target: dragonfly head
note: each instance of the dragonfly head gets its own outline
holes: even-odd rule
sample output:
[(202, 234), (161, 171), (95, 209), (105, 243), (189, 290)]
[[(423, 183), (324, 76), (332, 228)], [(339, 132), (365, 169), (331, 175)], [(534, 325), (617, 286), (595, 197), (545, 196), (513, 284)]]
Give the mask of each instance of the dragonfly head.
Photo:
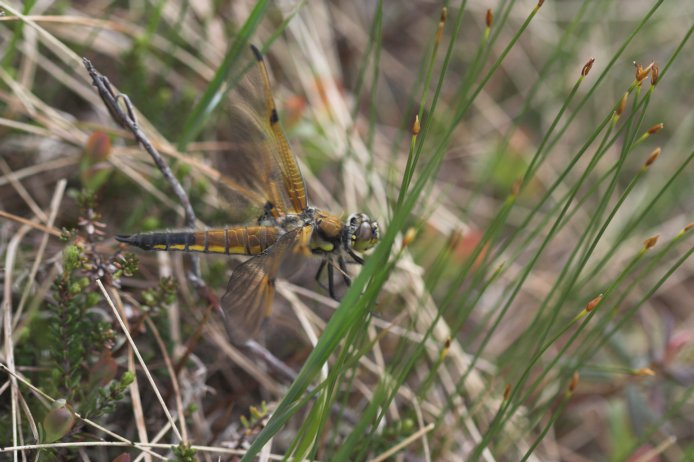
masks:
[(349, 216), (346, 225), (347, 236), (346, 245), (350, 248), (356, 251), (361, 252), (365, 251), (375, 246), (380, 239), (380, 231), (378, 223), (374, 220), (371, 220), (369, 216), (363, 213), (357, 213)]

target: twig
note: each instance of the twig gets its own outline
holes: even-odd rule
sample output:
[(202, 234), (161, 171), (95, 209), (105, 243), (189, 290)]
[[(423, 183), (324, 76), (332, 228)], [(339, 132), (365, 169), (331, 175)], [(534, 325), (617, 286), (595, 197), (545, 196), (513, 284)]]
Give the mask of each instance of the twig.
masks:
[(214, 309), (219, 310), (219, 302), (215, 295), (210, 292), (208, 297), (213, 297), (214, 299), (207, 307), (204, 312), (203, 316), (192, 335), (189, 336), (186, 342), (184, 352), (179, 356), (174, 369), (177, 376), (188, 361), (189, 356), (192, 354), (194, 349), (203, 333), (203, 330)]
[(280, 372), (284, 377), (290, 381), (296, 380), (296, 373), (283, 362), (277, 358), (264, 347), (254, 340), (250, 339), (242, 346), (254, 355), (261, 358), (278, 372)]
[(230, 343), (228, 335), (224, 332), (222, 328), (209, 323), (206, 330), (207, 336), (220, 350), (220, 352), (230, 358), (230, 360), (248, 373), (270, 393), (276, 396), (283, 396), (285, 391), (283, 387), (276, 383), (274, 379), (261, 367), (261, 361), (253, 360), (250, 355), (245, 355), (241, 353), (240, 349)]
[[(115, 93), (107, 77), (99, 73), (87, 58), (83, 58), (83, 62), (102, 100), (115, 122), (132, 133), (135, 139), (149, 154), (174, 192), (183, 208), (185, 215), (185, 226), (191, 230), (195, 228), (196, 218), (188, 197), (180, 182), (176, 179), (168, 165), (138, 125), (133, 106), (127, 95), (120, 93)], [(199, 255), (190, 254), (192, 265), (192, 274), (188, 275), (191, 282), (197, 289), (205, 285), (201, 276)], [(118, 101), (122, 100), (125, 106), (124, 112)]]

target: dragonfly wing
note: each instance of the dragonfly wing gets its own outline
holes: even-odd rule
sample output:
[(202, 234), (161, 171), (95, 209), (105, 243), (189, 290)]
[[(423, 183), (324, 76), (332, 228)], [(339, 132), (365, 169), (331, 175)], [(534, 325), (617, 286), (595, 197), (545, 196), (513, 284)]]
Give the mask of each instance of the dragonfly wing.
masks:
[(219, 155), (216, 167), (223, 174), (219, 181), (220, 191), (225, 202), (234, 210), (245, 210), (239, 198), (256, 207), (257, 212), (256, 217), (269, 213), (276, 217), (303, 211), (307, 205), (305, 187), (299, 167), (281, 128), (270, 86), (270, 80), (262, 56), (256, 48), (252, 47), (255, 60), (239, 67), (246, 71), (230, 95), (231, 106), (229, 111), (230, 123), (229, 138), (231, 142), (228, 151)]
[[(231, 340), (236, 344), (242, 344), (256, 336), (264, 320), (271, 314), (273, 297), (275, 292), (274, 285), (281, 264), (284, 259), (300, 241), (304, 233), (301, 227), (284, 234), (275, 244), (260, 254), (244, 262), (234, 270), (228, 284), (226, 293), (221, 300), (221, 306), (225, 316), (225, 325)], [(310, 225), (303, 228), (311, 228)]]
[(256, 59), (261, 81), (264, 104), (263, 118), (266, 125), (265, 130), (270, 136), (272, 147), (272, 152), (280, 168), (284, 190), (289, 200), (293, 212), (299, 212), (307, 208), (307, 201), (304, 181), (294, 155), (279, 123), (279, 119), (271, 89), (268, 72), (262, 55), (256, 46), (250, 45)]

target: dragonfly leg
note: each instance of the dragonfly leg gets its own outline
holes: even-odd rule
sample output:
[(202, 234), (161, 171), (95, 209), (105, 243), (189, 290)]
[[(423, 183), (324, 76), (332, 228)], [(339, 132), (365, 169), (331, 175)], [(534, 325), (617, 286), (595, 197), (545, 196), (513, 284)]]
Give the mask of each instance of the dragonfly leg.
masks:
[(321, 277), (324, 271), (327, 264), (328, 264), (328, 260), (324, 259), (321, 262), (321, 263), (315, 276), (315, 279), (320, 287), (329, 292), (329, 288), (321, 281)]
[[(335, 270), (334, 262), (330, 259), (324, 259), (321, 263), (316, 274), (315, 279), (321, 287), (329, 292), (330, 297), (337, 301), (340, 299), (336, 296), (334, 284)], [(351, 279), (347, 271), (347, 263), (344, 257), (340, 256), (339, 255), (338, 260), (339, 269), (344, 281), (347, 286), (351, 286)], [(321, 277), (327, 266), (328, 280), (328, 287), (321, 281)]]
[(328, 263), (327, 259), (325, 262), (327, 262), (328, 266), (328, 285), (329, 293), (330, 297), (337, 301), (339, 301), (335, 293), (334, 286), (334, 266), (331, 260)]
[(361, 265), (362, 265), (365, 263), (364, 259), (357, 255), (353, 250), (349, 249), (347, 249), (348, 254), (353, 258), (355, 262)]
[(339, 256), (338, 261), (339, 267), (341, 271), (345, 284), (349, 287), (351, 284), (351, 279), (347, 272), (346, 260), (343, 256)]

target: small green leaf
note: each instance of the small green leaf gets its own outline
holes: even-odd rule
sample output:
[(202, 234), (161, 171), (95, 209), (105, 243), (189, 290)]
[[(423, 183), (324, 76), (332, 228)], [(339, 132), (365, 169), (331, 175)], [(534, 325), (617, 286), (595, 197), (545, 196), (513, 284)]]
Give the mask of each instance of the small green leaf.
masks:
[(76, 420), (76, 416), (69, 407), (64, 399), (59, 399), (54, 402), (52, 408), (44, 418), (43, 423), (43, 427), (45, 432), (44, 437), (44, 443), (49, 443), (57, 441), (69, 433), (73, 426)]

